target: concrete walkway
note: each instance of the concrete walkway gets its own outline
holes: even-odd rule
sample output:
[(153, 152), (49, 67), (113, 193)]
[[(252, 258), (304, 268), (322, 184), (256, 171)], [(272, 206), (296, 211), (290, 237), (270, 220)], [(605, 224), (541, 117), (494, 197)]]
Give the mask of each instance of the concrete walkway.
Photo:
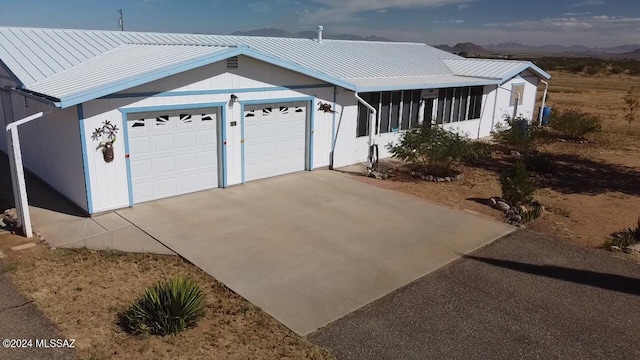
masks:
[[(113, 212), (90, 217), (74, 204), (69, 201), (32, 174), (27, 171), (26, 176), (28, 199), (33, 228), (38, 230), (42, 234), (49, 244), (55, 247), (73, 248), (84, 247), (96, 250), (104, 250), (111, 249), (132, 252), (144, 252), (162, 254), (175, 254), (133, 225)], [(0, 213), (13, 204), (13, 197), (8, 157), (0, 151), (0, 173), (8, 176), (0, 176)]]
[(399, 193), (364, 184), (347, 175), (329, 171), (314, 171), (265, 180), (223, 190), (212, 190), (138, 205), (117, 213), (273, 316), (298, 334), (305, 335), (371, 302), (512, 231), (511, 227), (485, 218), (440, 206)]

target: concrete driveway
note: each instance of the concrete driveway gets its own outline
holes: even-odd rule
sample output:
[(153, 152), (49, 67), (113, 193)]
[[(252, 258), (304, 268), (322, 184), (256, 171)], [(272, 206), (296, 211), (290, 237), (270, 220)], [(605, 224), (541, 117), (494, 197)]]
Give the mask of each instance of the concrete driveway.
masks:
[(329, 171), (313, 171), (255, 182), (222, 190), (213, 190), (143, 204), (117, 212), (122, 216), (256, 305), (300, 335), (305, 335), (367, 304), (512, 231), (511, 227), (479, 216), (443, 207), (396, 192), (382, 189), (356, 181), (350, 175)]

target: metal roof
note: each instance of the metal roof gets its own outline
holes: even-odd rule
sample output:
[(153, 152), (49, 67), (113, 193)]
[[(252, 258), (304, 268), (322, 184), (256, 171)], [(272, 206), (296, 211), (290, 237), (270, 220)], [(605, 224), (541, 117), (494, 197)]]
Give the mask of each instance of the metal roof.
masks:
[(82, 94), (86, 94), (96, 89), (102, 89), (112, 84), (120, 84), (124, 82), (136, 80), (157, 72), (162, 72), (164, 77), (170, 75), (165, 71), (168, 67), (172, 67), (177, 63), (185, 64), (202, 60), (229, 51), (229, 47), (181, 45), (121, 45), (113, 50), (49, 77), (29, 85), (28, 90), (42, 94), (55, 94), (55, 98), (66, 99)]
[(550, 80), (550, 75), (529, 61), (496, 60), (486, 59), (466, 59), (461, 58), (457, 59), (443, 59), (443, 61), (451, 70), (455, 74), (461, 76), (468, 76), (498, 79), (505, 81), (528, 69), (533, 71), (539, 76)]
[(468, 83), (491, 84), (495, 82), (495, 76), (504, 75), (523, 67), (523, 62), (506, 62), (485, 67), (441, 50), (423, 44), (394, 42), (375, 42), (340, 40), (324, 40), (320, 43), (312, 39), (157, 33), (0, 27), (0, 66), (6, 67), (23, 89), (60, 99), (58, 106), (65, 107), (123, 90), (176, 73), (239, 55), (249, 56), (270, 63), (355, 91), (416, 86), (421, 85), (456, 86), (465, 82), (457, 77), (466, 75)]

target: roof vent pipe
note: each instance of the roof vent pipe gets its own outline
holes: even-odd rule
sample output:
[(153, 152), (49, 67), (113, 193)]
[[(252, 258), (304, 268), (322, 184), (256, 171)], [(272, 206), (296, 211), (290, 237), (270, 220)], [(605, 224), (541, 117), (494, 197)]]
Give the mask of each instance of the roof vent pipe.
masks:
[(322, 43), (323, 37), (323, 26), (318, 26), (317, 31), (318, 29), (318, 43)]

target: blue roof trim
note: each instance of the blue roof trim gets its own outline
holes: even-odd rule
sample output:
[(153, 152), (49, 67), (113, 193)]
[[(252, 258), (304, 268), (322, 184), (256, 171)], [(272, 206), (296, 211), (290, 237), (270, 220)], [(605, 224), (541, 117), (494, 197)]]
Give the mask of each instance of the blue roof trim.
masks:
[(120, 82), (87, 92), (72, 96), (61, 100), (61, 101), (55, 105), (61, 108), (65, 108), (102, 97), (111, 94), (167, 77), (172, 75), (187, 71), (232, 57), (240, 55), (243, 50), (234, 49), (209, 55), (199, 59), (186, 61), (186, 62), (155, 71), (142, 76)]
[(353, 84), (318, 71), (312, 70), (292, 62), (264, 54), (249, 48), (242, 50), (243, 55), (250, 57), (278, 66), (327, 82), (351, 90), (355, 90), (356, 86)]
[(440, 83), (436, 84), (432, 83), (403, 85), (385, 86), (361, 86), (357, 87), (356, 92), (363, 93), (368, 92), (393, 91), (423, 89), (431, 89), (450, 88), (476, 86), (497, 85), (502, 83), (502, 80), (479, 80), (477, 81), (451, 83)]
[(517, 76), (521, 73), (527, 70), (531, 70), (539, 76), (544, 78), (547, 80), (551, 80), (551, 75), (546, 72), (531, 62), (529, 62), (522, 64), (523, 65), (502, 78), (502, 83), (503, 83)]

